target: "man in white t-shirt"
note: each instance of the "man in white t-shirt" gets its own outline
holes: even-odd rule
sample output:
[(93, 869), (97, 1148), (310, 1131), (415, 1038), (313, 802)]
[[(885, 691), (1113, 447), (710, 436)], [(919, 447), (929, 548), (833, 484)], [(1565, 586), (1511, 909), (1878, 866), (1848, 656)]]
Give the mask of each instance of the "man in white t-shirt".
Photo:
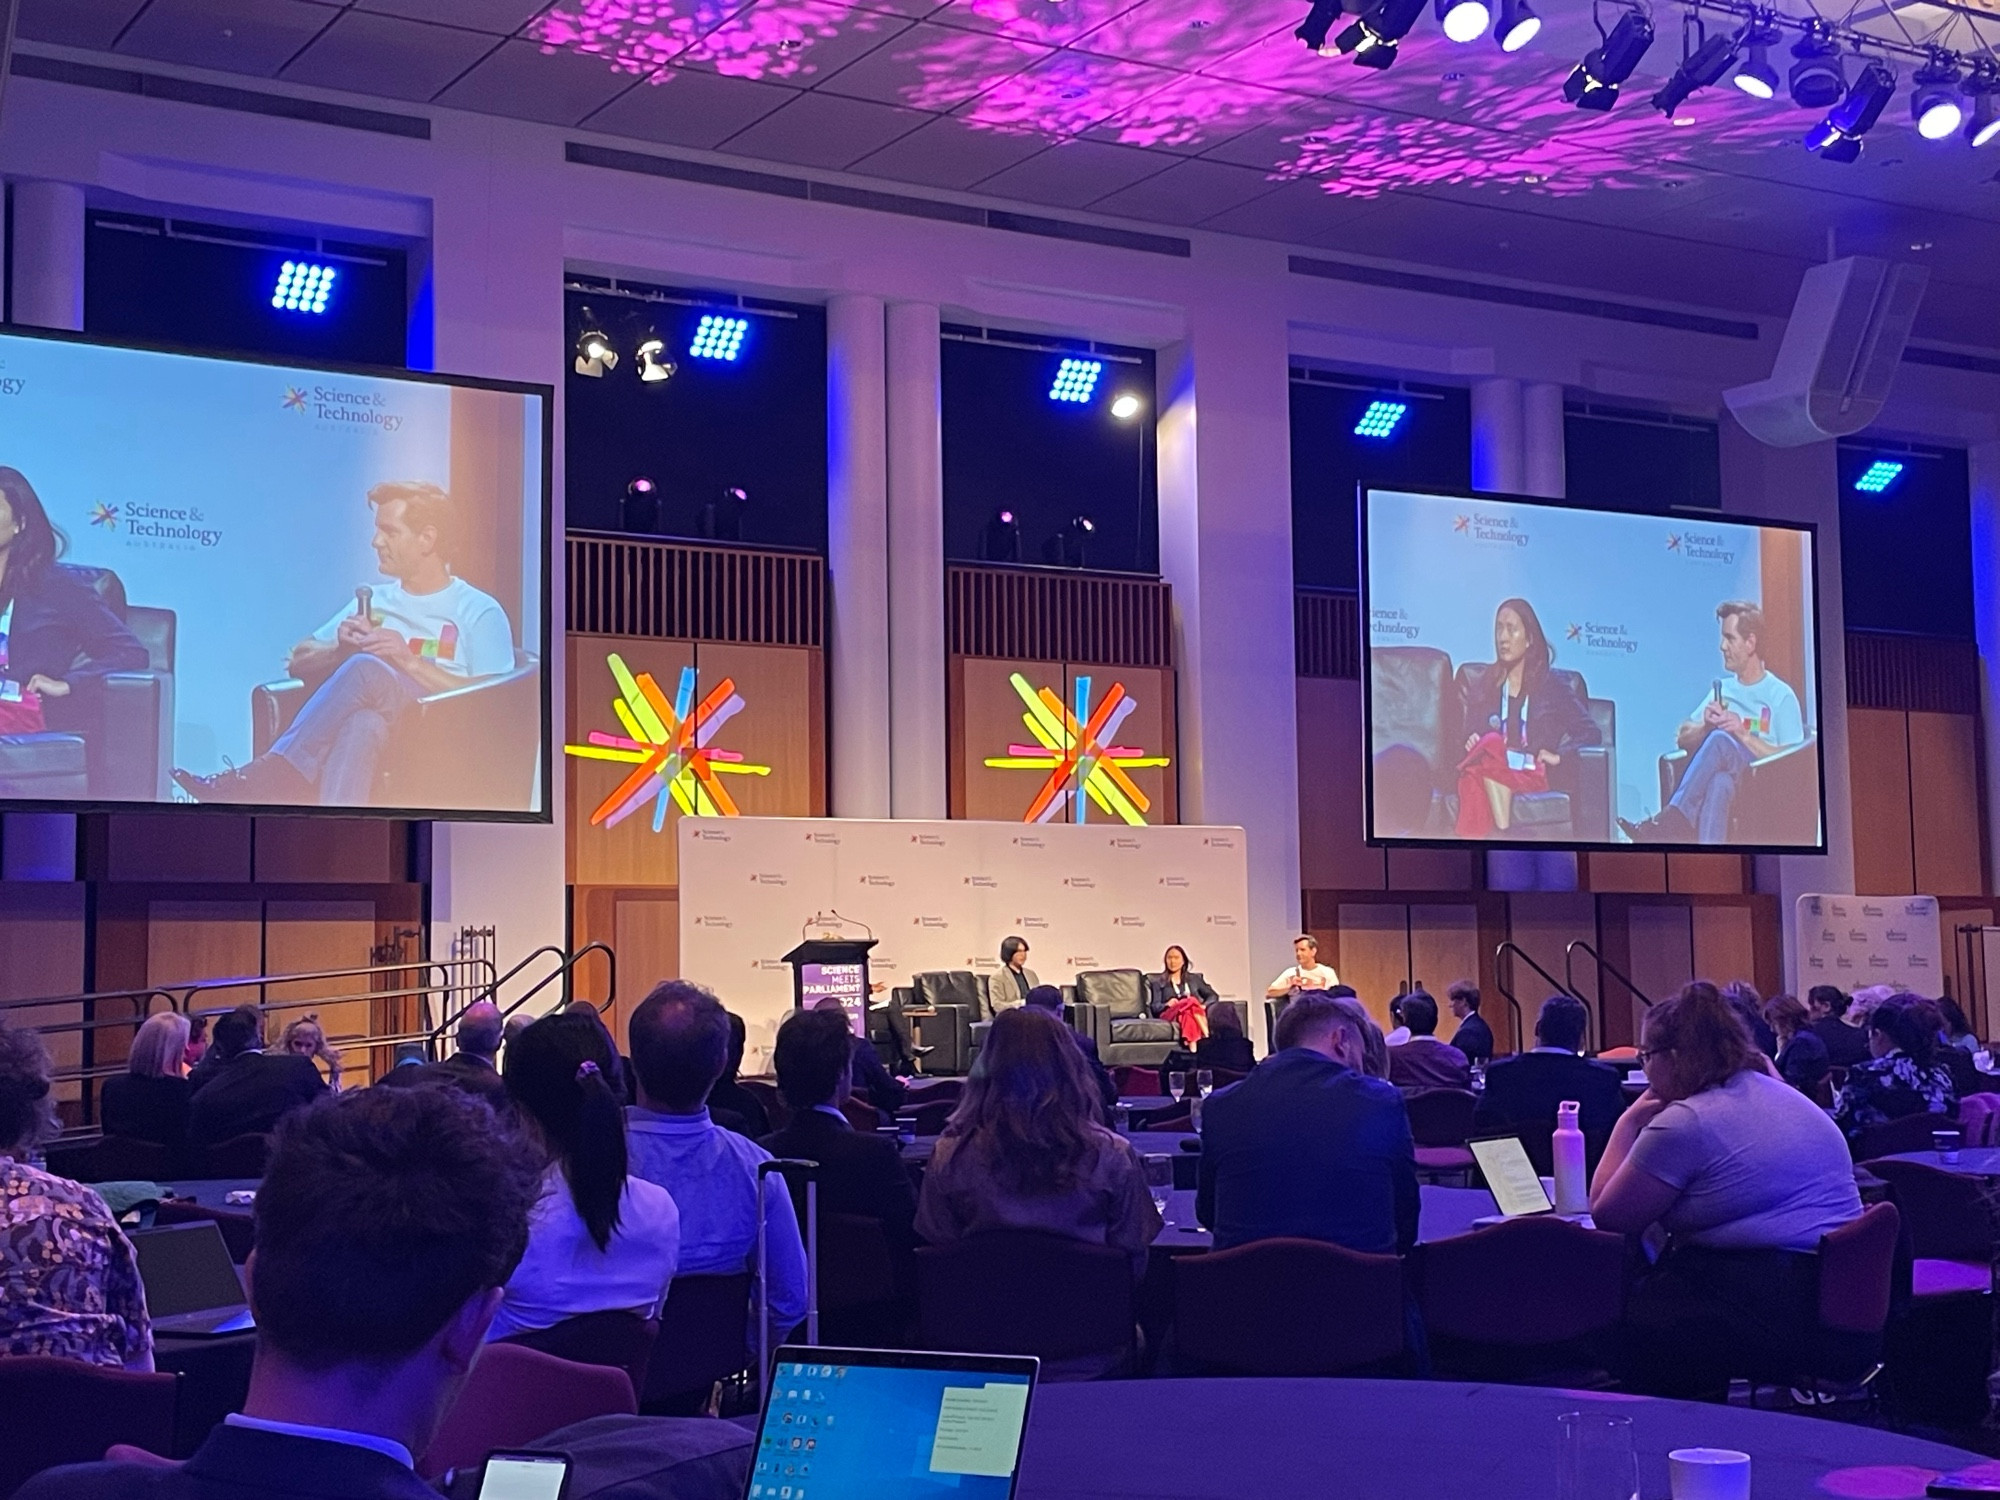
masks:
[(343, 608), (291, 650), (287, 670), (314, 689), (292, 723), (266, 753), (242, 767), (206, 777), (175, 769), (174, 781), (196, 801), (366, 807), (373, 799), (382, 753), (396, 722), (421, 698), (514, 670), (513, 630), (501, 604), (450, 571), (457, 513), (449, 495), (435, 484), (397, 481), (376, 485), (367, 496), (375, 521), (372, 545), (387, 582), (357, 589), (354, 608)]
[(1294, 940), (1295, 963), (1275, 978), (1267, 988), (1267, 998), (1289, 997), (1305, 990), (1328, 990), (1340, 983), (1335, 969), (1318, 963), (1318, 944), (1311, 935), (1301, 935)]
[(1716, 844), (1727, 842), (1730, 810), (1743, 774), (1754, 761), (1804, 742), (1806, 735), (1801, 705), (1794, 688), (1770, 671), (1762, 655), (1763, 613), (1755, 603), (1729, 600), (1715, 610), (1721, 627), (1720, 647), (1725, 672), (1678, 730), (1677, 743), (1692, 756), (1675, 794), (1657, 816), (1636, 824), (1620, 819), (1620, 825), (1635, 842), (1699, 843)]

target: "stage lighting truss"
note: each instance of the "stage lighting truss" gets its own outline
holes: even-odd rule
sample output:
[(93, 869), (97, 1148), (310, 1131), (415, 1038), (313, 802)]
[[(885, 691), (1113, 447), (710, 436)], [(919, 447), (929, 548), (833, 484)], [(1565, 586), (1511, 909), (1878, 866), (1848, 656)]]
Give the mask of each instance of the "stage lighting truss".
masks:
[(1049, 400), (1060, 403), (1087, 404), (1092, 400), (1103, 369), (1102, 361), (1093, 359), (1063, 358), (1048, 393)]
[(714, 314), (703, 314), (687, 351), (692, 358), (734, 362), (739, 356), (749, 328), (749, 320), (744, 317)]
[(287, 260), (283, 264), (271, 298), (271, 306), (278, 310), (322, 315), (326, 312), (338, 273), (337, 267), (311, 262)]
[(1854, 490), (1860, 493), (1878, 495), (1887, 491), (1902, 474), (1906, 466), (1901, 460), (1877, 459), (1854, 482)]
[(1408, 411), (1408, 403), (1402, 400), (1378, 398), (1371, 401), (1353, 429), (1354, 436), (1385, 441), (1394, 435)]

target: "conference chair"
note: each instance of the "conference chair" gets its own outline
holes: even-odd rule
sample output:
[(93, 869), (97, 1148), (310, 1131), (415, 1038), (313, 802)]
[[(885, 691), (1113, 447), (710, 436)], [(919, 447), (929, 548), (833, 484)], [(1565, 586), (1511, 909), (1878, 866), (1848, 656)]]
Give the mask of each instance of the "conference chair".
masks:
[(419, 1475), (430, 1481), (452, 1469), (479, 1464), (495, 1450), (532, 1448), (539, 1438), (562, 1427), (600, 1415), (636, 1415), (637, 1408), (630, 1379), (623, 1370), (609, 1366), (577, 1363), (508, 1342), (493, 1342), (482, 1347), (457, 1400), (417, 1467)]
[(819, 1224), (817, 1268), (822, 1343), (863, 1347), (900, 1347), (906, 1342), (916, 1317), (913, 1270), (907, 1245), (899, 1252), (890, 1242), (881, 1219), (861, 1215), (822, 1213)]
[(1606, 1365), (1609, 1339), (1624, 1316), (1626, 1249), (1623, 1237), (1546, 1215), (1515, 1219), (1416, 1247), (1408, 1263), (1437, 1373), (1479, 1380), (1552, 1380), (1563, 1385), (1591, 1384)]
[(1941, 1425), (1972, 1425), (1986, 1418), (1994, 1332), (1994, 1256), (2000, 1245), (1988, 1183), (1921, 1163), (1901, 1161), (1868, 1161), (1863, 1168), (1887, 1183), (1904, 1229), (1909, 1257), (1909, 1300), (1893, 1314), (1885, 1337), (1883, 1385), (1900, 1418)]
[(569, 1317), (548, 1328), (514, 1335), (504, 1341), (577, 1363), (612, 1367), (625, 1372), (635, 1391), (644, 1391), (651, 1357), (663, 1320), (643, 1318), (627, 1310), (607, 1310)]
[(690, 1416), (703, 1413), (716, 1384), (730, 1379), (756, 1364), (749, 1337), (754, 1278), (748, 1271), (733, 1274), (677, 1276), (671, 1284), (645, 1363), (635, 1381), (641, 1410), (651, 1415)]
[(48, 1169), (55, 1175), (84, 1183), (120, 1181), (156, 1182), (173, 1178), (174, 1149), (153, 1141), (108, 1135), (87, 1144), (51, 1148), (48, 1152)]
[[(420, 697), (399, 722), (382, 758), (371, 805), (393, 808), (457, 808), (517, 811), (528, 805), (534, 792), (541, 748), (540, 660), (534, 653), (517, 649), (514, 670)], [(253, 753), (269, 751), (309, 699), (314, 688), (297, 678), (288, 678), (257, 685), (251, 693)], [(479, 746), (478, 756), (465, 755), (466, 746)]]
[(1371, 755), (1378, 778), (1375, 833), (1385, 836), (1448, 836), (1455, 813), (1448, 817), (1445, 796), (1455, 793), (1455, 766), (1462, 753), (1462, 739), (1456, 739), (1460, 715), (1456, 705), (1449, 654), (1429, 646), (1385, 646), (1369, 651)]
[(1855, 1161), (1867, 1161), (1898, 1154), (1932, 1149), (1934, 1132), (1941, 1129), (1958, 1129), (1955, 1111), (1943, 1114), (1918, 1113), (1862, 1128), (1850, 1141), (1850, 1149)]
[(986, 989), (980, 976), (968, 970), (956, 971), (929, 971), (913, 974), (911, 985), (913, 1008), (927, 1013), (922, 1024), (923, 1044), (935, 1049), (924, 1061), (927, 1073), (959, 1076), (969, 1072), (975, 1051), (974, 1028), (991, 1019)]
[(769, 1078), (738, 1077), (738, 1083), (745, 1091), (755, 1095), (764, 1108), (770, 1127), (773, 1131), (783, 1129), (790, 1119), (791, 1111), (773, 1080)]
[(1881, 1369), (1885, 1333), (1889, 1324), (1898, 1241), (1902, 1228), (1899, 1212), (1893, 1204), (1880, 1203), (1869, 1206), (1857, 1219), (1822, 1237), (1818, 1252), (1820, 1279), (1817, 1335), (1810, 1368), (1790, 1383), (1816, 1396), (1846, 1394), (1869, 1385)]
[(1140, 969), (1086, 970), (1076, 975), (1072, 1027), (1096, 1041), (1100, 1059), (1107, 1067), (1131, 1064), (1157, 1067), (1179, 1044), (1179, 1031), (1172, 1023), (1150, 1016), (1146, 976)]
[(972, 1236), (952, 1245), (917, 1249), (918, 1328), (915, 1346), (923, 1349), (1034, 1356), (1044, 1360), (1044, 1378), (1064, 1379), (1064, 1367), (1117, 1370), (1132, 1363), (1137, 1351), (1134, 1278), (1131, 1258), (1123, 1251), (1039, 1231), (995, 1230)]
[(200, 1180), (260, 1179), (264, 1172), (270, 1144), (270, 1136), (260, 1133), (251, 1133), (234, 1137), (204, 1148), (190, 1148), (194, 1158), (187, 1175)]
[(7, 1436), (0, 1443), (0, 1496), (10, 1496), (33, 1475), (54, 1465), (94, 1462), (113, 1444), (128, 1444), (167, 1458), (173, 1455), (179, 1375), (171, 1373), (137, 1373), (46, 1355), (0, 1356), (0, 1424)]
[(1196, 1373), (1280, 1377), (1331, 1376), (1377, 1370), (1388, 1372), (1405, 1355), (1407, 1322), (1403, 1262), (1394, 1255), (1364, 1254), (1318, 1240), (1277, 1237), (1206, 1255), (1174, 1258), (1174, 1351)]
[(1959, 1103), (1959, 1122), (1965, 1146), (1988, 1146), (1996, 1144), (1996, 1130), (2000, 1128), (2000, 1093), (1981, 1092), (1962, 1096)]
[(1911, 1239), (1913, 1295), (1918, 1301), (1967, 1294), (1990, 1296), (1993, 1290), (1993, 1263), (2000, 1241), (1986, 1187), (1980, 1180), (1920, 1163), (1895, 1160), (1867, 1160), (1862, 1168), (1888, 1184)]
[(1453, 1089), (1425, 1089), (1405, 1096), (1405, 1103), (1416, 1148), (1416, 1166), (1421, 1173), (1470, 1173), (1477, 1163), (1465, 1144), (1471, 1134), (1479, 1097), (1469, 1091)]
[[(1820, 803), (1819, 760), (1816, 734), (1810, 734), (1802, 743), (1752, 761), (1740, 781), (1730, 807), (1728, 840), (1732, 843), (1773, 845), (1798, 842), (1814, 833)], [(1661, 801), (1663, 808), (1676, 792), (1692, 758), (1686, 750), (1676, 750), (1660, 756), (1658, 770)]]

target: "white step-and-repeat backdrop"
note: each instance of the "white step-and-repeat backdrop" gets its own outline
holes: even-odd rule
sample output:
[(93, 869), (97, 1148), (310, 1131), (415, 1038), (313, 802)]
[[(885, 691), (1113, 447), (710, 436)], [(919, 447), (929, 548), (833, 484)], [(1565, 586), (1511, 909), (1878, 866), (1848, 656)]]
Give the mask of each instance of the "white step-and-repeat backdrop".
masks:
[[(870, 958), (873, 978), (901, 986), (916, 972), (957, 969), (994, 973), (1001, 939), (1015, 933), (1030, 943), (1028, 966), (1046, 983), (1067, 985), (1080, 970), (1133, 967), (1156, 972), (1166, 945), (1177, 942), (1223, 998), (1252, 999), (1261, 987), (1253, 984), (1249, 951), (1245, 838), (1241, 828), (1185, 826), (1139, 827), (985, 822), (689, 817), (678, 828), (681, 975), (712, 988), (749, 1026), (746, 1071), (759, 1071), (792, 1000), (791, 970), (781, 957), (805, 936), (823, 931), (812, 919), (833, 913), (879, 940)], [(1269, 955), (1272, 973), (1290, 959)]]
[(1812, 985), (1831, 984), (1845, 991), (1885, 984), (1934, 999), (1943, 994), (1944, 975), (1942, 933), (1937, 898), (1923, 895), (1878, 897), (1807, 893), (1796, 898), (1795, 911), (1800, 998)]

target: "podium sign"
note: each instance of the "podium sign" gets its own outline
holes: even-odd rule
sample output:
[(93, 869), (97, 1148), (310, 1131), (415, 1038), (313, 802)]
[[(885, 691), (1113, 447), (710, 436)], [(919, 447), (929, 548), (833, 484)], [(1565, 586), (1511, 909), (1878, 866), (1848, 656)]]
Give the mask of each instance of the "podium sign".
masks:
[(793, 967), (795, 1009), (812, 1009), (829, 998), (837, 1000), (856, 1036), (867, 1037), (867, 1008), (870, 984), (867, 953), (875, 946), (875, 939), (857, 940), (811, 940), (801, 943), (784, 957)]

